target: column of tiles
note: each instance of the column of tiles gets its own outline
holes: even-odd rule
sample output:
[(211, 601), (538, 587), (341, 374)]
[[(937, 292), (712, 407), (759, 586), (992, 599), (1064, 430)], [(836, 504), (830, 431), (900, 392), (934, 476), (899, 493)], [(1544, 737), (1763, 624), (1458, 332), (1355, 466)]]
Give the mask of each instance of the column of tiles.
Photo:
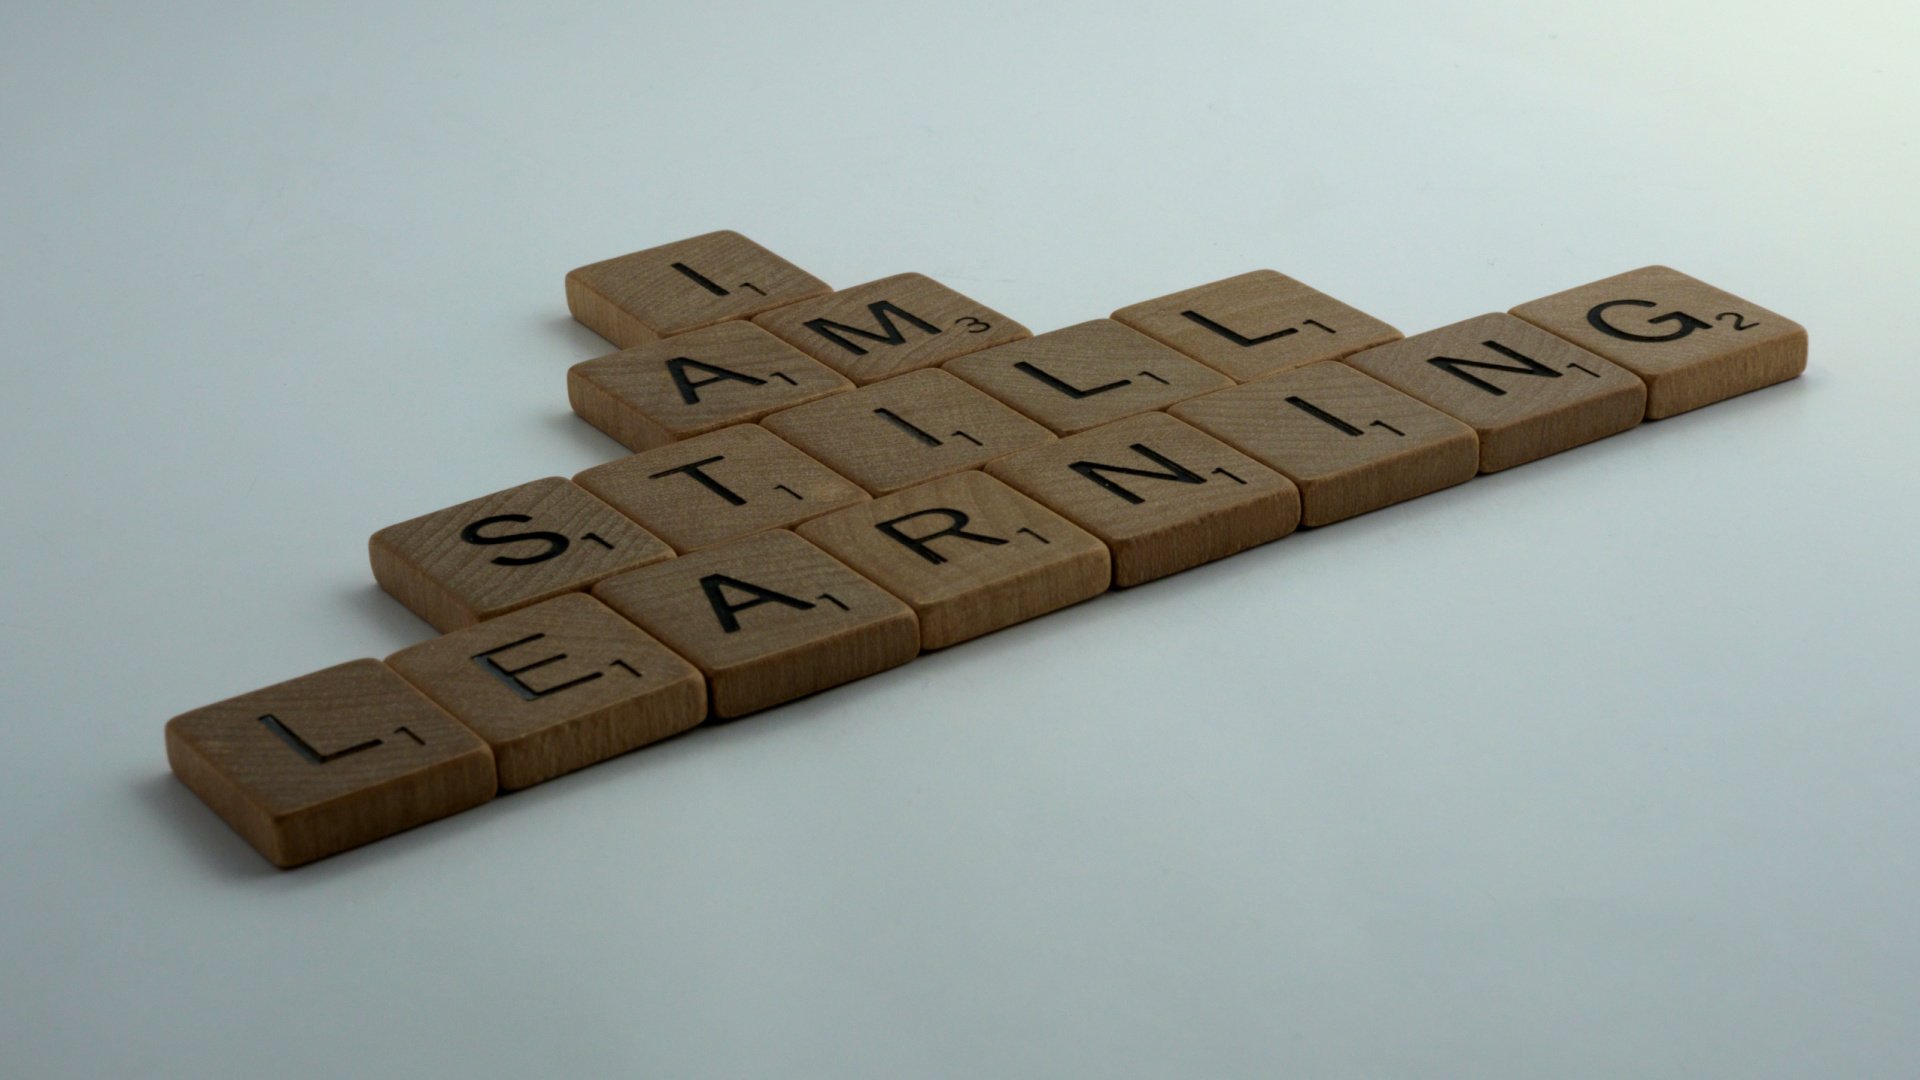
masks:
[(575, 592), (400, 651), (387, 659), (387, 664), (487, 743), (493, 754), (501, 790), (518, 790), (688, 730), (707, 718), (705, 679), (692, 665), (588, 595)]
[(767, 428), (875, 495), (884, 495), (938, 477), (973, 468), (1004, 455), (1052, 441), (1055, 437), (1045, 428), (945, 371), (930, 370), (911, 373), (768, 416), (762, 423)]
[(1247, 381), (1276, 371), (1345, 356), (1401, 338), (1397, 329), (1300, 282), (1270, 270), (1259, 270), (1124, 307), (1112, 313), (1113, 318), (1215, 368), (1238, 381)]
[(1300, 505), (1297, 490), (1285, 477), (1219, 441), (1163, 413), (1145, 413), (990, 463), (986, 471), (1100, 538), (1112, 550), (1114, 585), (1127, 586), (1143, 583), (1283, 537), (1299, 524)]
[(605, 580), (593, 589), (595, 596), (697, 666), (708, 678), (710, 711), (720, 718), (738, 717), (906, 663), (919, 653), (918, 623), (912, 610), (902, 601), (792, 532), (775, 529)]
[(1339, 362), (1321, 362), (1283, 372), (1175, 405), (1170, 414), (1238, 449), (1291, 479), (1301, 491), (1303, 525), (1324, 525), (1466, 481), (1476, 475), (1480, 458), (1476, 433), (1465, 424)]
[(1225, 375), (1111, 319), (1097, 319), (948, 361), (944, 369), (1061, 435), (1073, 434), (1131, 415), (1164, 408), (1177, 402), (1233, 384)]
[(931, 650), (961, 642), (1096, 596), (1108, 589), (1111, 573), (1108, 549), (1098, 539), (1033, 500), (976, 470), (942, 478), (808, 522), (797, 529), (800, 535), (908, 603), (919, 617), (921, 648)]
[(823, 282), (735, 231), (717, 231), (577, 268), (566, 275), (566, 297), (574, 318), (622, 349), (725, 321), (747, 318), (796, 301), (825, 294), (830, 290)]
[(382, 529), (370, 538), (369, 549), (373, 573), (380, 586), (437, 629), (448, 632), (567, 592), (584, 590), (603, 577), (673, 557), (671, 547), (566, 478), (552, 477), (523, 484)]
[(1794, 321), (1668, 267), (1649, 266), (1513, 307), (1511, 314), (1622, 366), (1640, 377), (1648, 387), (1646, 419), (1664, 418), (1795, 377), (1805, 370), (1808, 347), (1806, 330)]
[(756, 317), (754, 321), (780, 338), (861, 385), (922, 368), (936, 366), (962, 355), (1029, 337), (1027, 329), (1011, 319), (923, 275), (908, 272), (786, 306)]
[(179, 779), (268, 860), (280, 867), (297, 866), (478, 805), (495, 795), (496, 770), (488, 745), (381, 662), (369, 659), (342, 664), (182, 714), (166, 724), (165, 739), (170, 766)]
[(768, 529), (787, 527), (869, 498), (868, 492), (758, 425), (742, 423), (585, 470), (575, 477), (575, 482), (681, 552), (694, 551)]
[(851, 387), (851, 381), (806, 356), (751, 323), (735, 320), (576, 364), (568, 373), (569, 403), (578, 415), (633, 451), (645, 450), (739, 423), (752, 422), (772, 412), (813, 401)]
[(1495, 313), (1471, 319), (1351, 356), (1345, 363), (1473, 426), (1480, 440), (1480, 472), (1490, 474), (1605, 437), (1638, 425), (1645, 410), (1647, 386), (1633, 374), (1586, 350), (1512, 316)]

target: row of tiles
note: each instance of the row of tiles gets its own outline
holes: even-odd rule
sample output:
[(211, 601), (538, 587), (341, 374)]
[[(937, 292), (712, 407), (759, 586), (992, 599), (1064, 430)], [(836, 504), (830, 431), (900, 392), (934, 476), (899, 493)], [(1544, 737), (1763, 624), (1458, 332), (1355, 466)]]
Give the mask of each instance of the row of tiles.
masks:
[[(1631, 427), (1646, 412), (1647, 383), (1509, 316), (1488, 316), (1430, 335), (1266, 375), (1239, 386), (1171, 349), (1143, 357), (1123, 326), (1103, 320), (1021, 342), (1047, 351), (1007, 358), (1007, 343), (853, 390), (845, 380), (783, 410), (726, 401), (714, 412), (755, 408), (766, 426), (737, 422), (580, 473), (526, 484), (380, 531), (370, 546), (382, 586), (448, 634), (388, 658), (342, 665), (174, 718), (166, 732), (174, 771), (273, 863), (297, 866), (683, 731), (709, 716), (737, 717), (903, 663), (916, 655), (1286, 535), (1300, 522), (1324, 524)], [(712, 389), (800, 388), (808, 357), (765, 350), (772, 337), (736, 321), (578, 366), (572, 380), (577, 408), (586, 381), (624, 410), (659, 410), (659, 399), (606, 383), (648, 372), (692, 410), (715, 404)], [(1488, 416), (1394, 390), (1367, 358), (1404, 347), (1504, 410)], [(1133, 411), (1057, 440), (1089, 415), (1052, 413), (1012, 389), (990, 397), (996, 370), (1079, 404), (1140, 384), (1161, 388), (1160, 412)], [(874, 345), (887, 345), (886, 313), (929, 323), (902, 301), (875, 301)], [(1539, 393), (1578, 370), (1593, 380), (1572, 393)], [(713, 346), (750, 341), (774, 366), (752, 367), (749, 351)], [(1477, 339), (1496, 360), (1459, 355)], [(1749, 324), (1778, 318), (1750, 308)], [(973, 380), (953, 369), (970, 356)]]

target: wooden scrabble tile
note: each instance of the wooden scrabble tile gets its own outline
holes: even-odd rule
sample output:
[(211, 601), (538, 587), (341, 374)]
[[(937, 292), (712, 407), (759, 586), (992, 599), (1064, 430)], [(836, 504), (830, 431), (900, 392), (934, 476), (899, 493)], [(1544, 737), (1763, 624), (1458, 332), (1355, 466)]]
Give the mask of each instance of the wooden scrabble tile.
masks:
[(576, 364), (568, 373), (568, 394), (574, 412), (633, 451), (646, 450), (737, 423), (752, 422), (772, 412), (815, 400), (852, 387), (850, 381), (749, 323), (735, 320)]
[(1007, 454), (1054, 440), (1045, 428), (943, 370), (915, 372), (768, 416), (763, 423), (768, 429), (878, 496), (975, 466)]
[(727, 320), (743, 319), (795, 301), (826, 294), (830, 289), (825, 283), (736, 232), (725, 229), (577, 268), (566, 275), (567, 300), (574, 318), (622, 349)]
[(379, 661), (366, 659), (342, 664), (181, 714), (166, 724), (165, 738), (169, 762), (176, 776), (268, 860), (282, 868), (297, 866), (478, 805), (492, 797), (496, 789), (494, 761), (485, 743)]
[(1071, 434), (1137, 413), (1155, 410), (1233, 384), (1226, 376), (1138, 332), (1110, 319), (1097, 319), (948, 361), (943, 368), (1061, 435)]
[(861, 385), (920, 368), (935, 366), (959, 356), (1029, 337), (1028, 330), (1015, 321), (921, 274), (907, 272), (787, 306), (756, 317), (754, 322)]
[(992, 462), (986, 471), (1094, 534), (1112, 550), (1114, 585), (1127, 587), (1161, 577), (1286, 536), (1299, 524), (1300, 504), (1295, 486), (1284, 477), (1213, 438), (1163, 413), (1144, 413)]
[(1647, 419), (1664, 418), (1795, 377), (1805, 370), (1808, 346), (1807, 331), (1796, 322), (1665, 266), (1648, 266), (1520, 305), (1510, 313), (1623, 366), (1648, 384)]
[(1626, 430), (1638, 424), (1645, 408), (1646, 388), (1634, 375), (1589, 352), (1510, 315), (1494, 313), (1466, 320), (1347, 358), (1346, 363), (1473, 426), (1480, 439), (1480, 472), (1488, 473), (1519, 465)]
[(695, 667), (585, 593), (574, 592), (400, 651), (387, 659), (388, 665), (481, 738), (491, 747), (501, 790), (522, 789), (685, 731), (701, 723), (707, 715), (705, 680)]
[(916, 617), (906, 604), (791, 532), (776, 529), (612, 578), (595, 586), (594, 595), (696, 665), (708, 677), (711, 711), (720, 718), (737, 717), (904, 664), (918, 654), (919, 638)]
[(1168, 413), (1230, 445), (1288, 477), (1300, 489), (1303, 525), (1324, 525), (1466, 481), (1476, 475), (1479, 459), (1477, 436), (1469, 426), (1339, 362), (1324, 362), (1293, 369), (1175, 405)]
[(1113, 313), (1113, 318), (1217, 369), (1240, 382), (1313, 362), (1336, 359), (1401, 338), (1397, 329), (1300, 282), (1270, 270), (1258, 270), (1128, 306)]
[(758, 425), (743, 423), (584, 470), (574, 481), (681, 552), (698, 550), (767, 529), (787, 527), (869, 498), (863, 489)]
[(1094, 537), (1048, 509), (981, 472), (968, 470), (810, 521), (798, 528), (799, 534), (908, 603), (919, 617), (921, 648), (931, 650), (964, 641), (1096, 596), (1108, 589), (1111, 573), (1108, 549)]
[(382, 529), (371, 537), (369, 548), (374, 576), (384, 589), (442, 632), (457, 629), (567, 592), (583, 590), (605, 576), (670, 558), (673, 552), (666, 544), (564, 477), (549, 477), (498, 492)]

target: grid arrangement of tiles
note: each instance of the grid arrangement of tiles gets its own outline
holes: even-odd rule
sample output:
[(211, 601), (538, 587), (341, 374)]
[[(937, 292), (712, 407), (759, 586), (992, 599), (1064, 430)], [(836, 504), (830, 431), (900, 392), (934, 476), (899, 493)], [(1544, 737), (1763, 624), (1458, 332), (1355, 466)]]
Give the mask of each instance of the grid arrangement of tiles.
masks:
[(183, 714), (166, 725), (166, 749), (175, 774), (273, 864), (295, 867), (720, 719), (740, 717), (909, 662), (918, 655), (1282, 538), (1464, 482), (1799, 375), (1806, 363), (1807, 332), (1790, 320), (1669, 268), (1650, 266), (1413, 336), (1298, 281), (1265, 269), (1188, 289), (1041, 335), (924, 275), (901, 274), (838, 291), (742, 235), (719, 231), (582, 267), (565, 276), (572, 314), (621, 350), (574, 366), (566, 381), (573, 410), (635, 453), (571, 477), (534, 480), (381, 529), (369, 542), (374, 578), (444, 635), (387, 657), (346, 663)]

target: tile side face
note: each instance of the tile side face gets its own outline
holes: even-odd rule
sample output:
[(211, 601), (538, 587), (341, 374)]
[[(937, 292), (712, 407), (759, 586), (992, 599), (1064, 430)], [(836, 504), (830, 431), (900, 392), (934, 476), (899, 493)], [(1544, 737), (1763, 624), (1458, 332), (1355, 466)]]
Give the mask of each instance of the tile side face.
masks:
[(182, 714), (166, 725), (168, 758), (177, 776), (270, 862), (282, 867), (297, 866), (478, 805), (495, 794), (494, 759), (484, 742), (377, 660), (359, 660), (326, 669)]
[(387, 664), (489, 744), (495, 758), (501, 790), (518, 790), (688, 730), (707, 717), (705, 682), (698, 669), (588, 595), (575, 592), (406, 649), (388, 658)]
[(1796, 377), (1804, 371), (1807, 357), (1807, 332), (1790, 319), (1667, 267), (1652, 265), (1514, 307), (1510, 313), (1636, 373), (1648, 386), (1647, 419), (1664, 418)]
[(696, 665), (707, 676), (713, 715), (734, 718), (870, 675), (911, 660), (919, 650), (918, 624), (908, 605), (792, 532), (776, 529), (604, 581), (594, 588), (594, 596)]
[(1302, 283), (1270, 270), (1259, 270), (1124, 307), (1114, 312), (1112, 318), (1203, 362), (1240, 382), (1281, 370), (1345, 356), (1401, 338), (1400, 332), (1387, 324)]
[(798, 529), (802, 536), (909, 603), (920, 619), (922, 648), (941, 648), (1051, 612), (1106, 591), (1110, 578), (1110, 554), (1099, 540), (1043, 506), (982, 473), (971, 470), (940, 479), (809, 522)]
[(1161, 413), (1146, 413), (991, 463), (985, 471), (1097, 536), (1112, 552), (1115, 586), (1134, 586), (1286, 536), (1299, 524), (1300, 506), (1297, 490), (1285, 477), (1192, 427)]
[(826, 284), (737, 232), (721, 230), (580, 267), (565, 276), (569, 306), (576, 319), (622, 349), (728, 320), (743, 319), (785, 304), (827, 293)]
[(1346, 358), (1347, 364), (1472, 426), (1480, 439), (1480, 472), (1487, 473), (1519, 465), (1623, 431), (1638, 424), (1645, 410), (1646, 387), (1637, 377), (1604, 359), (1508, 314), (1487, 314)]
[(1027, 329), (1008, 317), (925, 276), (911, 273), (896, 275), (768, 312), (754, 319), (756, 323), (808, 355), (862, 385), (923, 368), (937, 366), (956, 357), (1029, 337)]

